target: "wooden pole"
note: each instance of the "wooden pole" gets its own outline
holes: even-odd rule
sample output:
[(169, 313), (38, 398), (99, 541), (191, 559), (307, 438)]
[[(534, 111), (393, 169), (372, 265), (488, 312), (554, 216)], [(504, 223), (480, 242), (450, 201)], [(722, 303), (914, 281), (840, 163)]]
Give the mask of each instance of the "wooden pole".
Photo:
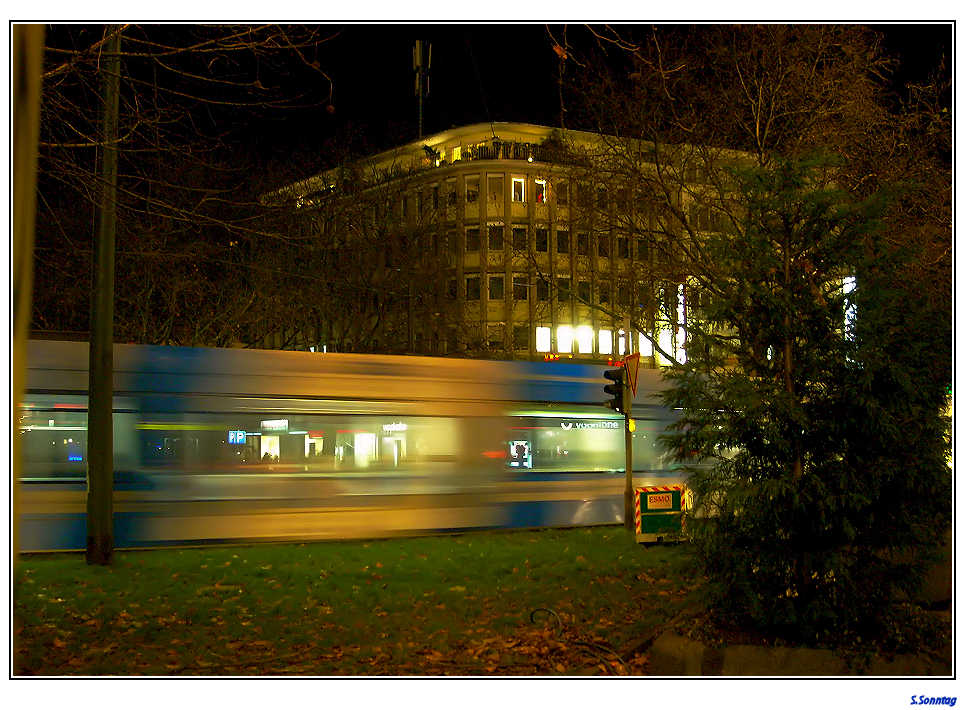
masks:
[(89, 367), (89, 403), (87, 452), (88, 474), (86, 559), (88, 564), (110, 565), (113, 557), (113, 456), (112, 411), (114, 262), (118, 154), (117, 147), (119, 106), (120, 30), (119, 26), (110, 26), (107, 30), (111, 35), (105, 45), (102, 59), (103, 95), (103, 121), (101, 159), (101, 179), (98, 209), (99, 225), (94, 237), (94, 254)]

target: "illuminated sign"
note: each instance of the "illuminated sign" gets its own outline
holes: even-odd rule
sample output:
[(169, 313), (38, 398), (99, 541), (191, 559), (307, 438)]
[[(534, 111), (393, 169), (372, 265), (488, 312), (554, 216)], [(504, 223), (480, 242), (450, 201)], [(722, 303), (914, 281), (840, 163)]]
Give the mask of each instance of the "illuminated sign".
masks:
[(228, 444), (246, 444), (246, 432), (243, 430), (228, 430)]
[(568, 431), (575, 429), (621, 429), (622, 422), (615, 420), (596, 420), (592, 421), (560, 422), (560, 425), (563, 430)]
[(397, 423), (386, 424), (381, 427), (384, 432), (402, 432), (407, 431), (407, 424), (400, 422), (395, 422)]
[(661, 493), (659, 494), (647, 494), (647, 507), (649, 510), (658, 509), (672, 509), (672, 493)]
[(532, 468), (532, 457), (529, 442), (524, 440), (509, 441), (509, 454), (508, 463), (510, 467), (527, 468)]
[(287, 419), (282, 419), (278, 420), (266, 420), (260, 422), (261, 429), (264, 431), (287, 431), (289, 423)]

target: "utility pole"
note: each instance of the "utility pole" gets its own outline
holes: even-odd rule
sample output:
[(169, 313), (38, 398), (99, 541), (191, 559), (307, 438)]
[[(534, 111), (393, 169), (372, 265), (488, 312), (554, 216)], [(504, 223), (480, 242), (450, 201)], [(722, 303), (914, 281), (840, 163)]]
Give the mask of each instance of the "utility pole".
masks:
[(90, 332), (88, 432), (87, 451), (88, 475), (86, 560), (88, 564), (110, 565), (113, 555), (113, 455), (112, 410), (114, 266), (118, 153), (117, 148), (119, 106), (120, 26), (107, 26), (110, 36), (104, 46), (102, 62), (103, 110), (101, 161), (101, 179), (98, 204), (99, 222), (94, 238), (93, 285)]

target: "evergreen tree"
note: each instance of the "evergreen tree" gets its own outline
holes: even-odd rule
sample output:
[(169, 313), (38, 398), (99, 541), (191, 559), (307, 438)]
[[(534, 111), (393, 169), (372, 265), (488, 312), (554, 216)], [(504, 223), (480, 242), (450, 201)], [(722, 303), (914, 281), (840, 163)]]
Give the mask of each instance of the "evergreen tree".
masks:
[(702, 293), (696, 310), (690, 302), (687, 363), (670, 371), (665, 403), (684, 412), (667, 441), (679, 455), (692, 461), (690, 482), (698, 507), (689, 525), (699, 557), (710, 580), (715, 607), (733, 619), (807, 642), (851, 632), (868, 634), (900, 592), (913, 593), (923, 562), (948, 528), (951, 509), (948, 422), (942, 415), (947, 401), (941, 376), (924, 376), (949, 343), (948, 324), (929, 320), (929, 304), (893, 275), (913, 255), (914, 246), (884, 238), (881, 220), (889, 201), (882, 191), (862, 201), (833, 185), (829, 160), (773, 161), (769, 166), (733, 172), (732, 229), (707, 236), (706, 248), (719, 274), (730, 274)]

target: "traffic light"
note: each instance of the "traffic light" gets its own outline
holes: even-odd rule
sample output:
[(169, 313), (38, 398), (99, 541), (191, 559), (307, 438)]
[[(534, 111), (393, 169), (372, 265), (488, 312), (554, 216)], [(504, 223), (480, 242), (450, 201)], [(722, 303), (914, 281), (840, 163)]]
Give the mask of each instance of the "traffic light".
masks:
[(604, 402), (605, 406), (621, 413), (625, 413), (625, 369), (621, 367), (617, 369), (605, 370), (603, 374), (605, 378), (614, 382), (604, 386), (604, 392), (613, 398)]

